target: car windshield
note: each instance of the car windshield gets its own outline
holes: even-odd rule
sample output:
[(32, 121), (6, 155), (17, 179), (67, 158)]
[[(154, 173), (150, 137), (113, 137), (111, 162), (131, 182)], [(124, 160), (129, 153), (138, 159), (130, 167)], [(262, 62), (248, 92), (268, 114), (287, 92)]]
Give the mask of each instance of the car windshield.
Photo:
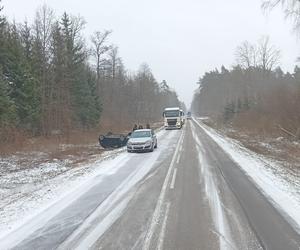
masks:
[(136, 131), (132, 133), (131, 138), (138, 138), (151, 137), (151, 132), (149, 131)]
[(173, 110), (169, 111), (165, 111), (164, 115), (165, 113), (165, 117), (178, 117), (179, 115), (179, 111), (177, 110)]

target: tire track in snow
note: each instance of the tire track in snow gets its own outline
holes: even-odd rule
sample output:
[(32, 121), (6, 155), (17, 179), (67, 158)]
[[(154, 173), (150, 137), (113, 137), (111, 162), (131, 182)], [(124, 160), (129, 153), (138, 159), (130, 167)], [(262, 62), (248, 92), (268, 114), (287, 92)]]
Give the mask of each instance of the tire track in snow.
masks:
[[(154, 166), (158, 159), (159, 159), (160, 153), (167, 149), (167, 145), (174, 136), (174, 133), (169, 133), (165, 139), (165, 143), (161, 143), (160, 150), (146, 155), (150, 157), (143, 161), (139, 161), (139, 163), (136, 167), (134, 172), (127, 177), (114, 191), (85, 221), (70, 237), (58, 248), (61, 249), (87, 249), (92, 247), (96, 242), (106, 231), (122, 214), (133, 196), (131, 191), (136, 185), (139, 182), (147, 175)], [(141, 159), (142, 154), (131, 155)]]
[(164, 207), (165, 198), (167, 190), (167, 187), (169, 183), (170, 182), (172, 169), (174, 168), (175, 163), (178, 152), (183, 140), (185, 131), (182, 131), (180, 138), (179, 138), (177, 146), (174, 154), (172, 158), (171, 163), (170, 165), (163, 183), (161, 191), (153, 214), (150, 225), (147, 232), (145, 236), (144, 243), (142, 249), (145, 250), (149, 250), (151, 246), (153, 236), (157, 227), (158, 226), (160, 217)]
[(191, 123), (191, 126), (193, 137), (195, 140), (196, 146), (198, 153), (198, 158), (200, 171), (201, 175), (198, 177), (203, 180), (205, 192), (209, 202), (212, 212), (214, 222), (216, 229), (215, 233), (219, 236), (220, 246), (220, 250), (226, 250), (237, 249), (232, 239), (227, 223), (227, 219), (225, 214), (223, 210), (222, 204), (220, 199), (217, 186), (210, 170), (211, 166), (209, 164), (206, 159), (206, 154), (205, 149), (195, 131), (195, 127), (193, 123)]

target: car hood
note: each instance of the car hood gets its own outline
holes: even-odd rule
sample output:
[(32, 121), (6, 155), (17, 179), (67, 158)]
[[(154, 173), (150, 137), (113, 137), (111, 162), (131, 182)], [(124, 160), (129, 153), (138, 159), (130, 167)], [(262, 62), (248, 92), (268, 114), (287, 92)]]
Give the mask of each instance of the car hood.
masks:
[(146, 143), (146, 142), (151, 140), (151, 138), (149, 137), (145, 137), (143, 138), (130, 138), (128, 142), (133, 143)]

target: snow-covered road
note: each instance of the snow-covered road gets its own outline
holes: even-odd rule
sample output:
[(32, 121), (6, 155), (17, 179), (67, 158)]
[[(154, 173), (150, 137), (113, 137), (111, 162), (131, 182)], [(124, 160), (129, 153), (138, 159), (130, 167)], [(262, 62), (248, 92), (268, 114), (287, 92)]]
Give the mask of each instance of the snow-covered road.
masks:
[[(292, 185), (271, 174), (265, 169), (262, 160), (221, 135), (195, 119), (187, 122), (183, 130), (162, 131), (158, 132), (158, 149), (151, 153), (136, 154), (128, 153), (123, 149), (107, 154), (105, 159), (97, 159), (89, 163), (89, 170), (71, 179), (61, 178), (66, 181), (56, 188), (62, 193), (51, 198), (48, 203), (36, 207), (33, 215), (23, 217), (8, 230), (3, 232), (0, 241), (0, 249), (154, 249), (299, 249), (300, 239), (298, 228), (299, 189), (297, 185)], [(272, 183), (277, 185), (272, 189)]]
[(199, 121), (195, 122), (230, 156), (245, 172), (270, 201), (273, 203), (290, 222), (300, 234), (300, 185), (299, 180), (293, 179), (288, 175), (288, 181), (277, 175), (271, 170), (277, 167), (275, 163), (246, 149), (235, 141), (223, 136)]
[[(169, 156), (178, 136), (176, 132), (167, 133), (163, 130), (158, 133), (159, 148), (152, 153), (144, 154), (129, 154), (123, 150), (118, 150), (120, 151), (114, 158), (98, 163), (96, 170), (84, 178), (79, 178), (77, 182), (72, 182), (72, 187), (65, 191), (65, 195), (53, 199), (49, 205), (45, 209), (37, 211), (35, 215), (24, 219), (6, 234), (2, 236), (1, 246), (5, 248), (10, 248), (13, 246), (17, 246), (23, 249), (31, 249), (41, 243), (43, 247), (51, 249), (58, 247), (63, 241), (70, 242), (74, 245), (74, 239), (79, 239), (81, 246), (87, 246), (93, 244), (93, 233), (99, 235), (100, 231), (104, 231), (120, 214), (120, 209), (118, 205), (124, 209), (126, 203), (130, 200), (132, 193), (132, 188), (140, 181), (161, 161)], [(94, 222), (94, 217), (97, 221), (97, 227), (93, 228), (91, 226)], [(83, 232), (88, 235), (83, 241)], [(117, 213), (113, 208), (117, 207)], [(108, 223), (106, 218), (109, 218)]]

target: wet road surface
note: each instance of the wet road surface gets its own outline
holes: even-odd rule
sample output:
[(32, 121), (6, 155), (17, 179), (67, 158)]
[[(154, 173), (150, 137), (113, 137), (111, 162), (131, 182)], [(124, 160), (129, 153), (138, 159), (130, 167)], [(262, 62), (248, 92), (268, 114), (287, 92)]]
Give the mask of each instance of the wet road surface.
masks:
[(206, 134), (197, 120), (189, 120), (182, 130), (161, 131), (158, 135), (158, 149), (152, 153), (136, 154), (121, 153), (111, 163), (107, 171), (95, 177), (78, 190), (77, 195), (67, 196), (59, 203), (64, 205), (50, 207), (42, 214), (17, 230), (0, 243), (1, 248), (26, 249), (170, 249), (288, 249), (300, 249), (300, 236), (281, 214), (267, 199), (234, 161)]

